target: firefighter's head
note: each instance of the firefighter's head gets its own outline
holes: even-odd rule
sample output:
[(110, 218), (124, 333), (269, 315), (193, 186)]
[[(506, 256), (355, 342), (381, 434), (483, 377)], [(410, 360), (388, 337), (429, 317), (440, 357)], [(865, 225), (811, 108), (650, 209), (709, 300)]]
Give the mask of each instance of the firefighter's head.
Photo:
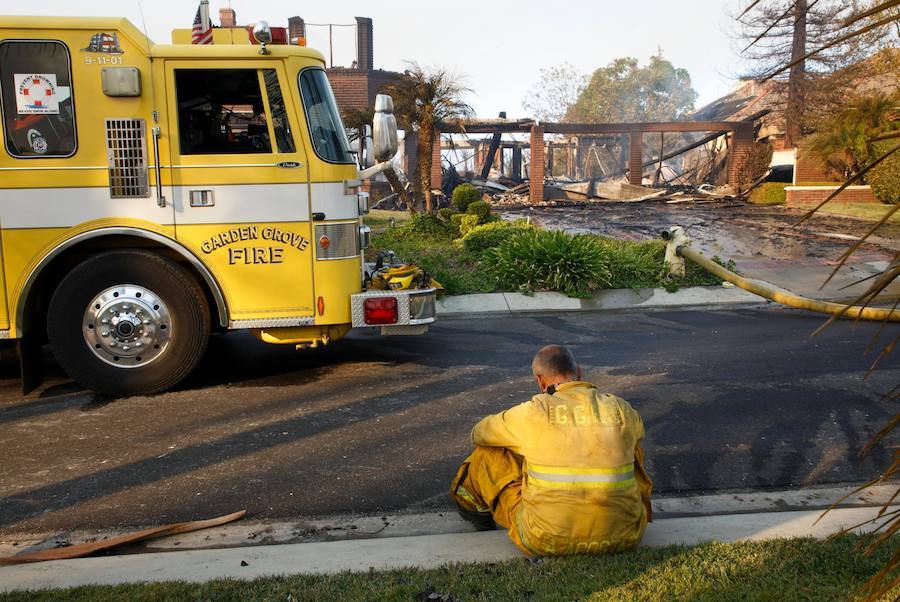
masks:
[(534, 376), (542, 392), (546, 391), (551, 387), (561, 383), (581, 379), (581, 370), (570, 350), (563, 346), (557, 345), (548, 345), (539, 350), (532, 361), (532, 368)]

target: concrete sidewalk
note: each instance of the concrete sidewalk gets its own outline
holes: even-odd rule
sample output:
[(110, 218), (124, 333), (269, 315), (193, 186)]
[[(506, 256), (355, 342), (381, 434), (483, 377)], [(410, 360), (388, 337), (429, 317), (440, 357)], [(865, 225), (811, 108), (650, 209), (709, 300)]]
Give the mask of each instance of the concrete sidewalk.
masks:
[[(466, 533), (233, 548), (124, 555), (56, 561), (0, 568), (0, 591), (71, 587), (90, 584), (111, 584), (179, 580), (199, 582), (222, 578), (247, 579), (285, 574), (327, 574), (348, 571), (386, 570), (408, 567), (433, 568), (449, 563), (497, 562), (523, 557), (502, 530), (482, 533)], [(641, 546), (689, 545), (712, 540), (728, 542), (804, 536), (823, 538), (843, 528), (851, 527), (877, 516), (878, 508), (847, 508), (832, 511), (816, 524), (820, 511), (777, 512), (663, 519), (653, 522), (647, 530)]]
[(457, 316), (527, 313), (554, 311), (568, 312), (573, 311), (615, 311), (661, 309), (697, 306), (717, 306), (756, 305), (766, 303), (766, 299), (735, 287), (706, 286), (681, 288), (671, 293), (662, 288), (601, 290), (589, 299), (570, 298), (559, 292), (539, 292), (532, 295), (517, 293), (493, 293), (447, 296), (437, 302), (438, 318)]

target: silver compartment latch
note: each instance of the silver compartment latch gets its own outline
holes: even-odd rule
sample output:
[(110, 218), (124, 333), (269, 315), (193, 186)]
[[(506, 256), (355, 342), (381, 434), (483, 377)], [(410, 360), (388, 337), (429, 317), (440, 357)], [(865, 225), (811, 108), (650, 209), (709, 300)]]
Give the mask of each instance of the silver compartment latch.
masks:
[(189, 201), (191, 207), (210, 207), (215, 205), (214, 194), (214, 190), (189, 190)]

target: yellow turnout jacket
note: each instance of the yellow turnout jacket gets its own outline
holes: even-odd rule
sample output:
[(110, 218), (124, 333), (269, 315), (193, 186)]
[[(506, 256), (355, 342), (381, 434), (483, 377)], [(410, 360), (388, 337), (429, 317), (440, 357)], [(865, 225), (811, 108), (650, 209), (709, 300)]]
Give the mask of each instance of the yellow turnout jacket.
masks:
[(641, 416), (624, 400), (613, 395), (601, 393), (590, 383), (575, 381), (558, 385), (553, 395), (541, 393), (527, 402), (481, 420), (472, 431), (473, 444), (485, 446), (504, 447), (523, 457), (522, 501), (515, 513), (516, 525), (509, 531), (516, 544), (529, 554), (605, 553), (634, 547), (640, 541), (647, 523), (651, 519), (650, 498), (652, 483), (644, 469), (641, 442), (645, 434)]

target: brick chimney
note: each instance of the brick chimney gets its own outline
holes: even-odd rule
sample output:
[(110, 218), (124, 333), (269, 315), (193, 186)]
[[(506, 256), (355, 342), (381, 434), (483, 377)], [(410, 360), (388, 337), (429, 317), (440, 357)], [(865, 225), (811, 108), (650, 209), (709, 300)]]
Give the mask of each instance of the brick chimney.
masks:
[(236, 15), (235, 11), (231, 8), (220, 8), (219, 11), (220, 27), (236, 27)]
[(373, 57), (373, 27), (371, 18), (363, 17), (355, 17), (357, 24), (357, 60), (358, 70), (367, 71), (373, 70), (374, 66)]
[(288, 37), (290, 42), (298, 38), (306, 38), (305, 24), (304, 20), (298, 16), (294, 16), (288, 18)]

